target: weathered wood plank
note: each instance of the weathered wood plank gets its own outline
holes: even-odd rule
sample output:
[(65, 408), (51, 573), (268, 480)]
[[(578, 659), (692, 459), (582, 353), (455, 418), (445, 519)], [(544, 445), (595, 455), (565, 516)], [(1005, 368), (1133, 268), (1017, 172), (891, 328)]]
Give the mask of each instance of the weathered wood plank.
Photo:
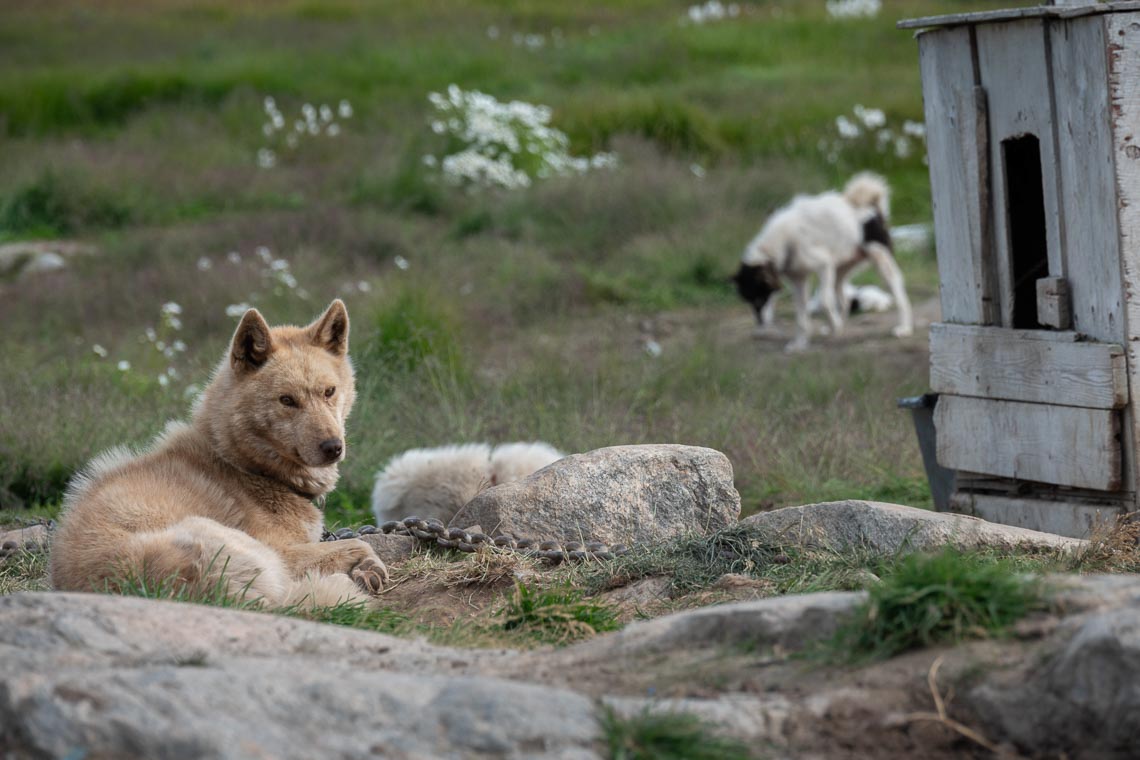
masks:
[(1117, 202), (1113, 140), (1110, 118), (1106, 43), (1103, 17), (1095, 16), (1066, 21), (1056, 20), (1049, 25), (1057, 140), (1057, 159), (1062, 191), (1060, 195), (1062, 248), (1071, 296), (1073, 328), (1099, 341), (1123, 342), (1125, 338), (1119, 238), (1117, 227)]
[(1013, 326), (1014, 290), (1009, 220), (1006, 211), (1009, 203), (1002, 142), (1028, 134), (1034, 134), (1039, 140), (1048, 270), (1038, 276), (1066, 276), (1061, 258), (1058, 190), (1053, 119), (1049, 97), (1050, 87), (1044, 21), (1037, 19), (977, 27), (976, 32), (979, 75), (988, 95), (990, 164), (992, 168), (993, 241), (1001, 304), (1002, 325)]
[(975, 516), (989, 521), (1076, 538), (1088, 538), (1090, 534), (1112, 524), (1116, 517), (1124, 513), (1123, 508), (1115, 506), (1091, 504), (1074, 501), (1055, 501), (1021, 498), (1010, 498), (992, 495), (957, 492), (950, 499), (951, 511)]
[(1119, 345), (1087, 342), (1064, 342), (1019, 338), (1015, 332), (1001, 328), (973, 328), (947, 324), (933, 324), (930, 333), (931, 368), (930, 375), (931, 388), (938, 393), (1006, 400), (1103, 409), (1122, 409), (1129, 400), (1126, 362), (1123, 348)]
[(986, 142), (985, 97), (976, 88), (971, 36), (967, 28), (923, 36), (920, 41), (920, 65), (922, 73), (928, 150), (943, 320), (962, 324), (992, 324), (997, 322), (996, 280), (990, 267), (988, 215), (984, 213), (987, 187), (988, 153)]
[(1039, 278), (1036, 283), (1036, 293), (1038, 320), (1040, 325), (1060, 330), (1069, 330), (1072, 325), (1071, 299), (1069, 285), (1066, 278), (1057, 277)]
[[(1140, 391), (1140, 257), (1140, 175), (1140, 92), (1140, 13), (1119, 13), (1106, 16), (1105, 36), (1107, 47), (1110, 108), (1109, 115), (1114, 149), (1113, 154), (1117, 192), (1116, 213), (1120, 239), (1118, 251), (1121, 264), (1122, 292), (1130, 295), (1125, 299), (1123, 312), (1125, 340), (1129, 369), (1130, 394), (1134, 399)], [(1140, 480), (1140, 418), (1135, 409), (1129, 409), (1125, 416), (1126, 427), (1125, 445), (1130, 477), (1125, 486), (1136, 491)]]
[(1114, 492), (1121, 487), (1122, 463), (1119, 414), (1109, 410), (1047, 405), (942, 395), (935, 409), (938, 463), (945, 467), (1025, 480)]
[(1094, 15), (1109, 14), (1118, 12), (1140, 10), (1140, 3), (1135, 0), (1123, 0), (1116, 2), (1095, 4), (1090, 0), (1084, 3), (1068, 3), (1064, 5), (1026, 7), (967, 13), (947, 14), (935, 16), (900, 20), (895, 27), (901, 29), (928, 29), (1036, 18), (1071, 18)]

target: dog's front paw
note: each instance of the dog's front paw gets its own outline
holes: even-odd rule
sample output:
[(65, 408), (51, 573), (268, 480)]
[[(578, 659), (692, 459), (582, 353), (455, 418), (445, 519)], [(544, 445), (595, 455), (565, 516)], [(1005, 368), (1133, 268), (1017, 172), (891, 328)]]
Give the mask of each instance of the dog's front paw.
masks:
[(363, 590), (373, 595), (378, 594), (389, 581), (388, 570), (382, 561), (377, 558), (365, 558), (352, 568), (349, 575)]
[(914, 327), (907, 325), (899, 325), (892, 329), (892, 334), (896, 337), (903, 338), (912, 336), (914, 333)]

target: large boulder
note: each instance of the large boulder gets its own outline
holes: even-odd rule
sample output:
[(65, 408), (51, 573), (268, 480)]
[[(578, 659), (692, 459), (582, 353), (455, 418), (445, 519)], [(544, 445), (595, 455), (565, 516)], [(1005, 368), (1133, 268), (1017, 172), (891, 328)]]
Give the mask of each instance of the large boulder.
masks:
[(413, 758), (595, 758), (598, 727), (593, 700), (567, 690), (462, 672), (495, 653), (464, 652), (376, 634), (269, 615), (181, 604), (86, 594), (28, 594), (0, 598), (0, 748), (4, 757), (226, 758), (349, 758), (378, 756)]
[(1086, 544), (1082, 540), (989, 522), (976, 517), (931, 511), (887, 503), (849, 500), (792, 507), (756, 514), (741, 521), (741, 525), (747, 525), (767, 536), (798, 545), (819, 547), (840, 551), (863, 549), (889, 554), (905, 551), (921, 551), (950, 545), (963, 550), (982, 548), (1052, 550), (1074, 550)]
[(737, 522), (741, 499), (734, 487), (732, 465), (724, 454), (709, 448), (666, 444), (610, 447), (566, 457), (521, 480), (486, 489), (460, 510), (450, 524), (459, 528), (477, 524), (496, 535), (506, 533), (521, 537), (562, 540), (596, 540), (611, 543), (644, 543), (658, 541), (683, 534), (712, 532)]

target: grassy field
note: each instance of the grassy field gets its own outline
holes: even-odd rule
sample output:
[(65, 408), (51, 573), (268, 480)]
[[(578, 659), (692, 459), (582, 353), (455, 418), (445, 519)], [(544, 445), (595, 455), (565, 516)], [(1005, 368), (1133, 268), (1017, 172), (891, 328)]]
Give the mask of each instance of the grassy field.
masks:
[[(51, 514), (74, 468), (102, 449), (118, 443), (143, 444), (170, 418), (181, 417), (223, 350), (236, 322), (226, 307), (250, 302), (274, 322), (309, 320), (335, 295), (348, 301), (359, 388), (341, 486), (328, 502), (330, 524), (366, 521), (371, 477), (386, 458), (409, 447), (472, 440), (545, 439), (569, 452), (637, 442), (679, 442), (723, 449), (734, 464), (746, 511), (838, 498), (871, 498), (925, 506), (930, 498), (909, 421), (894, 400), (927, 388), (925, 334), (904, 342), (889, 338), (890, 319), (796, 357), (780, 354), (780, 342), (752, 340), (749, 314), (726, 283), (742, 247), (769, 211), (795, 193), (836, 186), (855, 170), (874, 169), (891, 179), (895, 224), (930, 221), (930, 198), (921, 142), (903, 157), (869, 139), (840, 140), (834, 120), (859, 104), (882, 109), (890, 129), (922, 118), (916, 47), (911, 34), (893, 29), (898, 18), (1011, 4), (896, 0), (875, 19), (830, 20), (821, 1), (741, 2), (739, 17), (701, 24), (683, 23), (687, 4), (644, 0), (391, 2), (67, 2), (6, 4), (0, 33), (0, 242), (70, 239), (92, 247), (61, 271), (0, 279), (0, 509)], [(427, 95), (452, 85), (549, 106), (575, 155), (612, 150), (620, 165), (510, 191), (450, 188), (421, 157), (442, 151)], [(266, 95), (293, 121), (304, 103), (352, 104), (338, 135), (278, 147), (275, 167), (259, 168)], [(900, 255), (916, 305), (936, 298), (938, 281), (931, 250)], [(168, 358), (154, 347), (185, 345)]]

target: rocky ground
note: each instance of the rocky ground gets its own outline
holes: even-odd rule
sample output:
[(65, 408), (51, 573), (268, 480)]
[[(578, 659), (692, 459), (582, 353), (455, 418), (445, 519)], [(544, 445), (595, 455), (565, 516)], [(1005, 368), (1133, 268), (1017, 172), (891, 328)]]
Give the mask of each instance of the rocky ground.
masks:
[[(75, 757), (227, 757), (574, 758), (613, 757), (614, 728), (663, 715), (666, 724), (697, 715), (706, 744), (730, 738), (749, 756), (771, 758), (1132, 757), (1140, 723), (1140, 577), (1132, 575), (1051, 575), (1043, 579), (1043, 603), (999, 636), (966, 631), (960, 643), (925, 647), (883, 660), (848, 661), (825, 648), (839, 629), (866, 613), (867, 590), (780, 595), (780, 576), (746, 564), (699, 587), (677, 585), (683, 570), (632, 577), (633, 560), (611, 560), (609, 579), (590, 598), (618, 610), (625, 627), (562, 646), (482, 639), (448, 647), (413, 634), (426, 626), (481, 619), (517, 583), (592, 582), (588, 567), (537, 563), (486, 551), (469, 556), (427, 552), (410, 537), (368, 535), (388, 555), (395, 581), (380, 604), (418, 619), (412, 635), (392, 635), (254, 611), (110, 595), (25, 592), (0, 597), (0, 755), (6, 758)], [(596, 530), (611, 542), (628, 538), (614, 518), (618, 511), (643, 533), (652, 529), (639, 515), (651, 503), (671, 530), (742, 536), (748, 545), (785, 547), (772, 566), (794, 565), (805, 552), (895, 557), (955, 545), (960, 551), (1066, 557), (1089, 551), (1088, 543), (963, 517), (871, 502), (842, 502), (776, 510), (733, 524), (739, 507), (726, 460), (715, 451), (685, 447), (622, 447), (593, 452), (513, 487), (510, 500), (489, 495), (478, 506), (488, 531), (541, 531), (564, 539)], [(514, 515), (509, 506), (531, 500), (547, 506)], [(622, 489), (604, 480), (615, 468), (629, 474)], [(858, 582), (873, 591), (879, 579), (864, 569)], [(5, 539), (40, 542), (43, 529)], [(564, 498), (541, 501), (556, 482)]]

